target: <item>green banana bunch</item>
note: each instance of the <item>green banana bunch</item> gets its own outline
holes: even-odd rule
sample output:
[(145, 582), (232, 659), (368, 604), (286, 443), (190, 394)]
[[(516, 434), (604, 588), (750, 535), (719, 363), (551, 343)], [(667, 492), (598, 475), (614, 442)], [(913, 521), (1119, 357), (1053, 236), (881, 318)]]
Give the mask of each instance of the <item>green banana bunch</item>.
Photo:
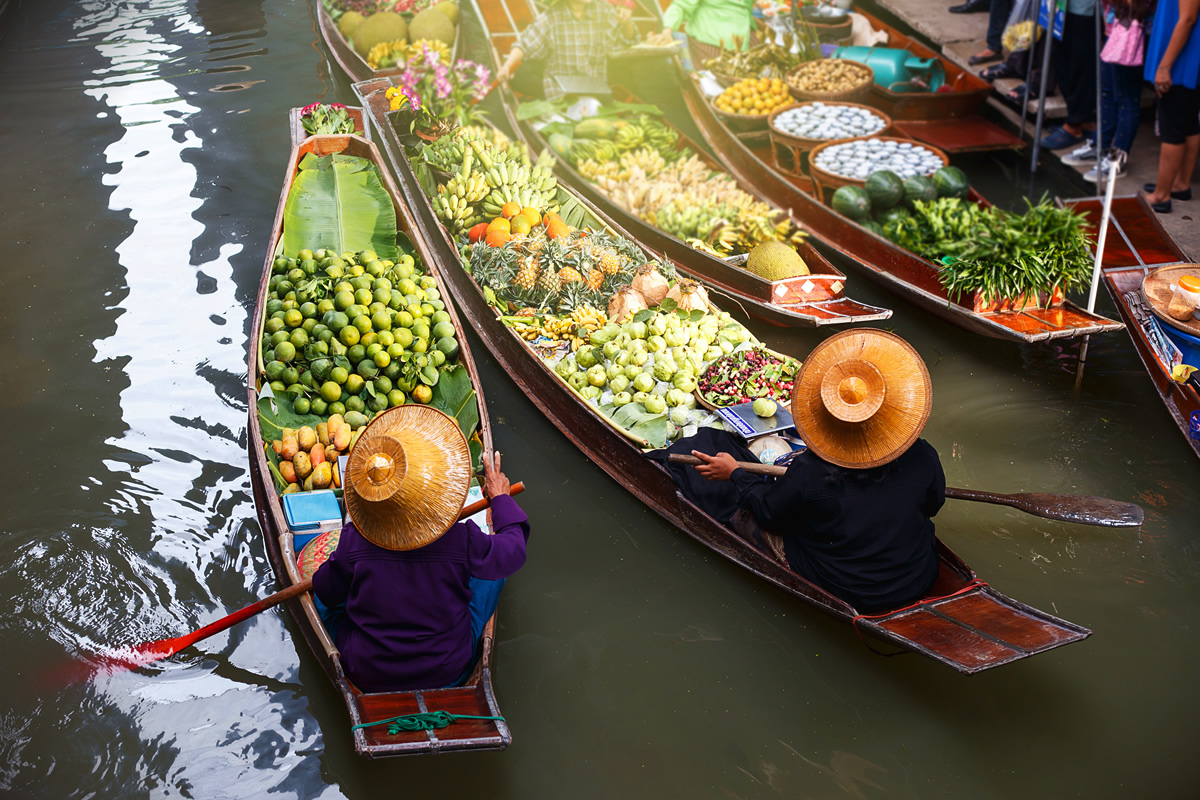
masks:
[(619, 129), (614, 138), (614, 143), (616, 147), (620, 152), (624, 152), (635, 149), (643, 144), (645, 137), (644, 130), (640, 125), (634, 124), (629, 124)]

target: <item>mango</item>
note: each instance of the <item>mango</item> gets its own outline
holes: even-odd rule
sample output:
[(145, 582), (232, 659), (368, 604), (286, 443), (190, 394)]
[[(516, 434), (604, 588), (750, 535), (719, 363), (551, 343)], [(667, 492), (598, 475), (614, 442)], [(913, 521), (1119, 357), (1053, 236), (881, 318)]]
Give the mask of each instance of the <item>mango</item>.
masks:
[(325, 489), (329, 487), (333, 479), (333, 470), (330, 462), (322, 462), (315, 467), (308, 480), (310, 482), (313, 489)]
[(285, 490), (281, 494), (283, 495), (297, 493), (300, 491), (300, 485), (293, 483), (287, 486)]
[(295, 454), (293, 461), (294, 471), (297, 479), (303, 480), (311, 474), (313, 468), (309, 454), (302, 451)]
[(340, 469), (336, 461), (329, 462), (332, 468), (332, 486), (335, 488), (341, 488)]
[(321, 442), (318, 442), (312, 446), (310, 453), (311, 462), (314, 468), (320, 464), (326, 462), (324, 446)]
[(279, 440), (271, 442), (271, 447), (276, 454), (281, 453), (282, 447), (282, 440)]
[(317, 434), (319, 443), (328, 448), (331, 442), (328, 425), (325, 421), (317, 425)]
[(317, 442), (318, 438), (315, 430), (308, 426), (302, 426), (297, 433), (297, 437), (300, 449), (304, 451), (310, 451)]
[(290, 435), (286, 435), (282, 441), (282, 445), (279, 455), (286, 461), (291, 461), (299, 451), (299, 446), (298, 439), (293, 431)]
[(349, 444), (347, 449), (352, 450), (354, 446), (357, 442), (361, 435), (365, 427), (354, 431), (350, 439)]
[(295, 484), (297, 480), (296, 472), (291, 461), (282, 461), (279, 466), (280, 473), (289, 484)]
[(314, 487), (313, 476), (311, 473), (304, 481), (303, 486), (303, 490), (307, 492), (313, 491)]
[(337, 450), (343, 452), (348, 450), (351, 442), (352, 432), (349, 427), (343, 424), (338, 427), (334, 443)]
[(331, 441), (335, 439), (336, 435), (338, 429), (345, 425), (345, 421), (342, 415), (338, 414), (334, 414), (330, 416), (327, 425), (328, 433)]

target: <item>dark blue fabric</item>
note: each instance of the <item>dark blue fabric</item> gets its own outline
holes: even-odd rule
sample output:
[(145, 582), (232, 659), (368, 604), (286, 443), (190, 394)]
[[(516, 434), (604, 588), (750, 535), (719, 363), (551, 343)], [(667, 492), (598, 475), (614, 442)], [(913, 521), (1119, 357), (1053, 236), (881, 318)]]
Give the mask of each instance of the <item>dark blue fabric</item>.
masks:
[(1094, 121), (1096, 108), (1096, 67), (1097, 59), (1095, 21), (1093, 14), (1066, 13), (1064, 21), (1062, 40), (1053, 42), (1051, 56), (1056, 80), (1067, 106), (1066, 124), (1081, 125)]
[(1101, 61), (1101, 123), (1103, 128), (1101, 143), (1102, 150), (1114, 147), (1129, 154), (1141, 121), (1142, 67), (1113, 64)]
[(986, 40), (988, 49), (998, 54), (1002, 52), (1002, 37), (1012, 10), (1013, 0), (990, 0), (988, 24), (986, 36)]

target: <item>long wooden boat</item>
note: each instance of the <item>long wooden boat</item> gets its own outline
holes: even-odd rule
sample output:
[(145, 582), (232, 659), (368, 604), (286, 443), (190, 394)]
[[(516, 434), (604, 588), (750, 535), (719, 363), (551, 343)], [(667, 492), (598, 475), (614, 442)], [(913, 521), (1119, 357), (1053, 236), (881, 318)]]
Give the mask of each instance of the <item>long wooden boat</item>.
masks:
[(734, 132), (716, 115), (698, 87), (696, 77), (687, 73), (675, 62), (685, 101), (705, 141), (714, 149), (731, 172), (745, 185), (752, 185), (775, 205), (790, 210), (797, 222), (813, 232), (830, 250), (835, 261), (864, 270), (864, 274), (922, 309), (974, 333), (1023, 343), (1109, 332), (1123, 328), (1122, 323), (1089, 312), (1068, 300), (1047, 307), (1036, 307), (1015, 311), (977, 311), (974, 298), (951, 299), (939, 280), (937, 267), (839, 214), (819, 200), (809, 178), (791, 175), (775, 168), (769, 136), (764, 132)]
[[(354, 82), (366, 80), (373, 77), (380, 77), (401, 74), (405, 68), (403, 64), (387, 69), (373, 70), (364, 58), (358, 54), (338, 29), (337, 24), (332, 18), (321, 0), (317, 0), (318, 26), (322, 37), (333, 59), (341, 69)], [(456, 59), (462, 35), (460, 23), (456, 28), (456, 39), (451, 51), (452, 60)]]
[[(1025, 146), (1022, 139), (983, 116), (987, 101), (994, 91), (991, 84), (928, 47), (918, 40), (903, 33), (857, 5), (852, 12), (865, 18), (874, 30), (886, 33), (888, 38), (880, 47), (907, 50), (919, 58), (936, 60), (941, 63), (945, 76), (944, 89), (937, 92), (898, 92), (873, 84), (868, 102), (892, 118), (894, 128), (902, 135), (932, 144), (949, 153), (1019, 148)], [(642, 0), (644, 5), (651, 6), (661, 16), (672, 0)]]
[[(1200, 441), (1189, 434), (1189, 421), (1192, 415), (1200, 412), (1200, 394), (1193, 383), (1182, 384), (1172, 379), (1169, 365), (1164, 359), (1160, 330), (1167, 323), (1157, 320), (1147, 307), (1142, 289), (1145, 277), (1158, 267), (1190, 262), (1162, 225), (1141, 194), (1114, 198), (1101, 268), (1103, 282), (1113, 300), (1155, 388), (1193, 451), (1200, 457)], [(1068, 205), (1088, 212), (1095, 233), (1101, 218), (1103, 199), (1098, 196), (1063, 201)]]
[[(293, 540), (268, 463), (258, 407), (261, 366), (260, 341), (273, 262), (280, 252), (286, 201), (300, 161), (308, 154), (322, 156), (340, 152), (368, 159), (376, 166), (396, 209), (397, 228), (408, 236), (443, 297), (448, 297), (444, 278), (437, 273), (433, 254), (428, 249), (375, 145), (359, 136), (310, 136), (292, 145), (258, 294), (255, 335), (251, 339), (248, 362), (249, 456), (256, 508), (270, 563), (281, 588), (301, 581)], [(338, 649), (318, 616), (311, 594), (305, 594), (287, 604), (300, 632), (345, 703), (352, 725), (377, 722), (401, 715), (444, 710), (457, 715), (501, 717), (492, 686), (495, 616), (487, 623), (482, 638), (481, 657), (468, 681), (461, 687), (382, 693), (363, 693), (346, 677)], [(368, 758), (428, 753), (504, 749), (511, 741), (511, 733), (502, 719), (494, 720), (461, 720), (437, 730), (388, 734), (386, 724), (353, 730), (355, 750)], [(460, 320), (451, 303), (445, 305), (457, 332), (460, 346), (459, 363), (467, 369), (476, 395), (480, 419), (478, 431), (485, 452), (492, 447), (490, 425), (479, 379)]]
[[(798, 250), (812, 274), (776, 281), (767, 280), (725, 259), (694, 249), (683, 240), (651, 224), (617, 204), (598, 186), (584, 177), (565, 159), (556, 158), (556, 172), (561, 179), (593, 205), (603, 219), (615, 221), (632, 233), (634, 238), (676, 262), (683, 271), (736, 301), (749, 313), (780, 326), (810, 327), (875, 321), (890, 318), (892, 310), (863, 303), (845, 295), (846, 275), (836, 268), (807, 239)], [(519, 121), (514, 111), (516, 101), (511, 92), (505, 92), (505, 106), (511, 125), (537, 154), (548, 147), (546, 141), (528, 121)], [(725, 172), (724, 168), (703, 149), (698, 147), (680, 133), (680, 146), (687, 146), (715, 172)]]
[(354, 89), (367, 110), (426, 241), (464, 315), (523, 394), (531, 400), (564, 435), (614, 479), (678, 529), (724, 557), (812, 605), (886, 641), (934, 659), (964, 673), (973, 673), (1033, 655), (1089, 636), (1091, 631), (1011, 600), (983, 582), (944, 544), (939, 543), (941, 572), (931, 594), (918, 605), (864, 618), (852, 607), (744, 542), (682, 495), (666, 468), (644, 456), (642, 449), (579, 398), (523, 340), (500, 321), (481, 290), (461, 264), (458, 248), (439, 222), (422, 190), (388, 116), (387, 79), (356, 84)]

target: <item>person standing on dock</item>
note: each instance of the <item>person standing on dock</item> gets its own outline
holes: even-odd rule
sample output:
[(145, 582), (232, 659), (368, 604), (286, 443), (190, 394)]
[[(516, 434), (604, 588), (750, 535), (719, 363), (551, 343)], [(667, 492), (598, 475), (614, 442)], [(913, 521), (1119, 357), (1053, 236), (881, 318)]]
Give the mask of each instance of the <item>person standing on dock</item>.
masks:
[(565, 94), (557, 77), (583, 77), (607, 81), (607, 60), (610, 55), (637, 42), (637, 30), (632, 21), (632, 10), (626, 6), (618, 10), (608, 3), (595, 0), (551, 0), (549, 8), (521, 31), (505, 62), (497, 73), (497, 79), (507, 84), (526, 59), (545, 61), (543, 85), (547, 99), (555, 99)]
[(722, 49), (747, 49), (751, 44), (752, 33), (756, 25), (753, 13), (755, 0), (673, 0), (663, 14), (663, 33), (668, 35), (682, 27), (686, 33), (692, 62), (695, 69), (702, 69), (704, 60), (719, 57)]
[(341, 654), (347, 676), (364, 692), (401, 691), (457, 686), (467, 679), (476, 661), (483, 627), (495, 612), (503, 582), (524, 564), (530, 527), (527, 516), (509, 495), (509, 481), (501, 470), (500, 454), (483, 454), (483, 494), (489, 499), (494, 535), (489, 535), (472, 521), (457, 522), (473, 474), (469, 447), (454, 419), (427, 406), (405, 405), (384, 411), (369, 424), (351, 452), (343, 492), (351, 522), (342, 529), (336, 549), (312, 576), (320, 613)]
[(1040, 146), (1047, 150), (1056, 150), (1083, 145), (1063, 159), (1063, 163), (1075, 165), (1096, 162), (1097, 150), (1095, 143), (1084, 139), (1095, 127), (1097, 72), (1096, 68), (1097, 48), (1094, 16), (1097, 0), (1067, 0), (1067, 12), (1064, 16), (1062, 40), (1053, 45), (1051, 57), (1056, 81), (1066, 103), (1067, 115), (1062, 125), (1054, 128), (1041, 140)]
[[(909, 605), (927, 594), (940, 573), (933, 519), (945, 502), (945, 478), (936, 449), (919, 437), (932, 409), (932, 393), (928, 370), (913, 348), (897, 336), (880, 330), (858, 329), (839, 333), (812, 350), (795, 379), (792, 411), (797, 431), (809, 449), (792, 459), (784, 475), (776, 480), (750, 474), (738, 467), (735, 454), (726, 449), (711, 455), (695, 450), (691, 453), (704, 462), (694, 470), (709, 481), (729, 481), (743, 518), (748, 511), (762, 531), (779, 536), (790, 569), (847, 602), (861, 613), (876, 613)], [(736, 520), (734, 527), (738, 534), (771, 555), (759, 531)], [(749, 452), (742, 443), (734, 444), (735, 453)]]
[(1157, 213), (1171, 213), (1172, 199), (1191, 200), (1190, 182), (1200, 147), (1200, 27), (1196, 24), (1200, 9), (1200, 0), (1159, 0), (1145, 57), (1145, 79), (1153, 81), (1158, 97), (1158, 129), (1162, 141), (1156, 185), (1146, 185), (1147, 201)]

